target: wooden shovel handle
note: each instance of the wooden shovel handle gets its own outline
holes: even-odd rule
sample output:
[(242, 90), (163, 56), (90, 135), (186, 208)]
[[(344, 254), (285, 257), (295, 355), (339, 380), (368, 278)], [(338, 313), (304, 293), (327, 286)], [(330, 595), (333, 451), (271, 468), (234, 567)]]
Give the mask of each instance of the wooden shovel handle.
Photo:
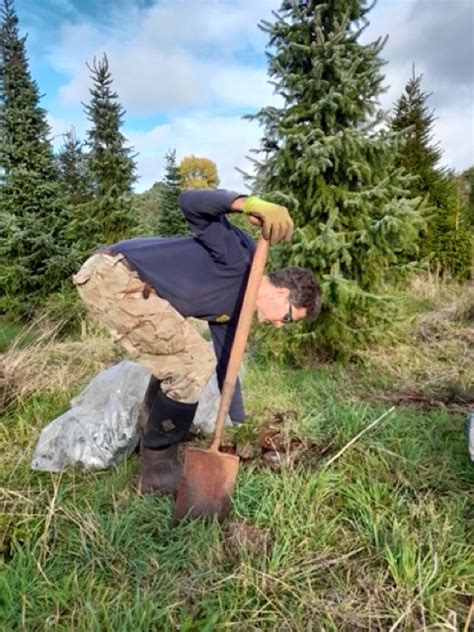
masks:
[(240, 314), (227, 368), (225, 379), (221, 393), (221, 397), (212, 444), (209, 450), (218, 451), (221, 441), (224, 423), (230, 408), (240, 366), (243, 357), (256, 304), (258, 291), (264, 272), (268, 252), (269, 242), (261, 235), (258, 241), (254, 255)]

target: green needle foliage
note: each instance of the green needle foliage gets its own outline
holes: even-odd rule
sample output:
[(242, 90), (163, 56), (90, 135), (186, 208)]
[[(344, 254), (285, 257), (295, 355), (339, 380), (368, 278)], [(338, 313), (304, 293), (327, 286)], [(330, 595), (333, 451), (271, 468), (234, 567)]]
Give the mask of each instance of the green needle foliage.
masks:
[(86, 157), (83, 150), (83, 145), (76, 135), (74, 127), (65, 134), (64, 144), (59, 153), (57, 158), (60, 175), (63, 187), (66, 193), (68, 203), (72, 205), (78, 205), (90, 200), (92, 195), (92, 185), (86, 169)]
[(463, 180), (466, 184), (466, 201), (468, 212), (468, 220), (470, 225), (474, 230), (474, 166), (472, 166), (464, 171), (461, 176)]
[(161, 182), (155, 182), (150, 188), (142, 193), (135, 194), (134, 201), (134, 205), (137, 215), (139, 218), (139, 234), (153, 235), (155, 231), (157, 223), (157, 219), (160, 212), (161, 194), (163, 183)]
[(90, 89), (91, 99), (89, 104), (85, 106), (85, 111), (92, 125), (87, 134), (87, 144), (89, 148), (88, 165), (94, 180), (94, 186), (97, 194), (104, 196), (112, 193), (118, 195), (130, 193), (135, 179), (135, 165), (130, 149), (125, 146), (126, 140), (120, 130), (125, 112), (118, 100), (118, 94), (112, 90), (112, 79), (106, 54), (98, 61), (94, 58), (92, 66), (88, 65), (94, 86)]
[(435, 118), (434, 113), (427, 108), (427, 100), (431, 95), (422, 91), (422, 75), (416, 76), (413, 67), (412, 76), (406, 85), (405, 90), (396, 103), (392, 126), (395, 131), (401, 132), (404, 136), (397, 158), (397, 164), (401, 165), (410, 173), (417, 176), (410, 185), (410, 190), (413, 196), (427, 194), (437, 182), (443, 171), (437, 167), (442, 154), (439, 144), (433, 144), (433, 125)]
[(87, 134), (86, 145), (88, 149), (86, 167), (92, 186), (92, 199), (87, 208), (82, 210), (76, 220), (75, 230), (83, 240), (82, 251), (86, 252), (99, 244), (108, 244), (130, 236), (134, 232), (137, 223), (132, 204), (132, 186), (135, 180), (135, 162), (130, 148), (126, 147), (126, 140), (120, 130), (125, 112), (118, 100), (118, 94), (112, 90), (112, 79), (107, 57), (105, 53), (100, 61), (94, 58), (92, 66), (88, 66), (93, 84), (90, 90), (91, 98), (90, 103), (85, 106), (85, 112), (92, 125)]
[(261, 27), (269, 36), (269, 73), (277, 93), (283, 100), (282, 107), (267, 107), (250, 117), (258, 120), (264, 126), (264, 137), (259, 153), (264, 156), (256, 162), (256, 188), (263, 193), (285, 191), (284, 200), (292, 209), (297, 229), (291, 247), (280, 251), (278, 264), (290, 263), (313, 268), (321, 282), (324, 294), (324, 311), (316, 326), (310, 326), (304, 334), (285, 335), (285, 344), (297, 358), (303, 350), (320, 348), (332, 355), (346, 354), (356, 345), (379, 333), (381, 324), (389, 321), (388, 301), (379, 295), (382, 283), (389, 272), (397, 266), (399, 252), (415, 241), (422, 221), (416, 203), (407, 199), (409, 180), (394, 163), (398, 135), (382, 126), (385, 114), (377, 107), (377, 97), (383, 91), (380, 53), (385, 42), (381, 39), (365, 45), (359, 43), (369, 9), (365, 0), (331, 0), (326, 3), (310, 0), (306, 3), (284, 2), (273, 23), (262, 22)]
[(176, 161), (176, 150), (171, 150), (165, 156), (165, 173), (160, 191), (160, 209), (154, 229), (157, 234), (166, 237), (190, 235), (190, 231), (185, 219), (179, 207), (178, 198), (182, 190), (182, 180), (181, 173)]
[(427, 108), (427, 100), (431, 95), (422, 91), (422, 75), (416, 76), (413, 68), (413, 73), (396, 105), (391, 128), (403, 134), (404, 138), (398, 152), (397, 163), (414, 176), (410, 189), (412, 197), (423, 196), (429, 205), (429, 212), (427, 226), (420, 234), (420, 252), (423, 257), (429, 258), (431, 268), (441, 274), (448, 274), (462, 280), (468, 277), (471, 263), (471, 248), (468, 224), (467, 210), (463, 206), (458, 186), (452, 174), (438, 165), (442, 153), (438, 144), (433, 144), (433, 125), (435, 118), (434, 113)]
[(431, 268), (440, 275), (452, 277), (460, 281), (468, 279), (471, 272), (473, 243), (467, 215), (467, 209), (462, 202), (458, 185), (455, 178), (451, 173), (440, 178), (432, 190), (430, 200), (434, 207), (433, 213), (430, 218), (426, 238), (425, 250), (430, 259)]
[(26, 37), (20, 37), (16, 12), (12, 0), (4, 0), (1, 13), (2, 21), (0, 35), (0, 168), (0, 310), (5, 312), (27, 315), (52, 292), (60, 287), (70, 268), (69, 257), (63, 229), (68, 219), (49, 136), (50, 130), (47, 123), (45, 110), (39, 106), (40, 98), (37, 83), (31, 78), (25, 45)]

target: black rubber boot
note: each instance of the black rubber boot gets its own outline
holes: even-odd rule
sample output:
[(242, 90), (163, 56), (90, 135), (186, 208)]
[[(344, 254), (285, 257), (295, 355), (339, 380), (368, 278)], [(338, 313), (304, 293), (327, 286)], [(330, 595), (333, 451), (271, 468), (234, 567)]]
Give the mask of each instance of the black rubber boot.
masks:
[(146, 422), (142, 427), (142, 444), (144, 448), (151, 449), (163, 449), (180, 442), (185, 438), (192, 423), (197, 407), (197, 403), (182, 403), (169, 398), (158, 388)]
[[(191, 404), (178, 402), (169, 398), (150, 381), (145, 398), (143, 409), (148, 412), (148, 417), (140, 423), (142, 434), (140, 449), (140, 470), (137, 485), (137, 492), (170, 493), (176, 494), (182, 468), (177, 459), (177, 445), (185, 438), (192, 423), (198, 403)], [(153, 402), (150, 407), (152, 388), (154, 393)]]
[(138, 416), (138, 422), (141, 430), (143, 431), (147, 423), (155, 397), (160, 390), (162, 381), (157, 378), (153, 375), (151, 375)]
[(176, 495), (177, 489), (181, 474), (181, 466), (177, 458), (177, 452), (178, 446), (176, 444), (167, 448), (159, 450), (153, 450), (145, 448), (141, 444), (140, 451), (140, 470), (137, 482), (137, 493), (148, 492), (159, 494), (169, 493)]

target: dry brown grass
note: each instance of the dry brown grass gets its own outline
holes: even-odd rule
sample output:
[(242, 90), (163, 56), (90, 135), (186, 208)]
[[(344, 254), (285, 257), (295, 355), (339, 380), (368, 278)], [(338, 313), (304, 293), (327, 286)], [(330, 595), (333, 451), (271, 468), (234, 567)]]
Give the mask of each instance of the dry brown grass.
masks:
[(474, 285), (442, 284), (431, 279), (415, 279), (409, 293), (419, 309), (414, 313), (407, 313), (403, 338), (392, 345), (377, 346), (361, 351), (358, 355), (365, 361), (371, 372), (388, 377), (400, 395), (418, 394), (443, 401), (464, 404), (474, 398)]
[[(95, 374), (112, 363), (117, 357), (119, 351), (108, 336), (95, 326), (84, 322), (79, 341), (61, 340), (58, 334), (61, 329), (61, 324), (53, 325), (45, 321), (36, 321), (29, 326), (28, 330), (14, 340), (7, 351), (0, 356), (0, 410), (15, 400), (21, 400), (33, 395), (52, 392), (68, 392), (83, 385)], [(25, 334), (34, 334), (34, 341), (26, 346), (22, 344)]]

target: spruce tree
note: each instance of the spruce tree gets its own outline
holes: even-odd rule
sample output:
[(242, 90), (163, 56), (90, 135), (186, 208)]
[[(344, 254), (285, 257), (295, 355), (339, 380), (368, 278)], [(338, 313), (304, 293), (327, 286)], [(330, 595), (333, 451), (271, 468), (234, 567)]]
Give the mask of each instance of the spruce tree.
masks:
[(57, 157), (61, 183), (67, 199), (68, 203), (74, 206), (90, 200), (92, 195), (92, 188), (86, 167), (86, 157), (83, 151), (83, 145), (76, 135), (75, 129), (71, 128), (64, 136), (64, 144)]
[(57, 156), (57, 162), (62, 186), (67, 206), (67, 214), (68, 220), (64, 230), (64, 235), (70, 246), (70, 258), (76, 271), (83, 261), (97, 244), (98, 235), (100, 235), (100, 227), (96, 222), (96, 208), (97, 200), (93, 190), (91, 177), (87, 167), (87, 157), (84, 153), (82, 144), (77, 137), (74, 128), (65, 133), (65, 141)]
[(466, 209), (467, 227), (470, 234), (470, 272), (469, 276), (474, 281), (474, 165), (464, 171), (461, 175), (462, 184), (465, 199), (463, 201)]
[(465, 203), (467, 208), (468, 223), (474, 231), (474, 166), (472, 166), (465, 170), (461, 175), (461, 177), (466, 184), (466, 199)]
[(176, 150), (171, 150), (165, 156), (165, 172), (160, 193), (160, 209), (154, 229), (157, 234), (165, 237), (190, 235), (190, 231), (185, 219), (179, 207), (178, 198), (182, 190), (182, 180), (179, 168), (176, 161)]
[(18, 19), (12, 0), (4, 0), (1, 13), (2, 21), (0, 35), (0, 70), (1, 74), (0, 145), (0, 310), (27, 315), (53, 291), (60, 287), (70, 270), (69, 253), (63, 238), (63, 227), (67, 219), (52, 148), (49, 139), (50, 132), (44, 109), (40, 107), (40, 96), (36, 82), (31, 78), (25, 44), (26, 38), (19, 35)]
[(433, 144), (433, 125), (435, 118), (434, 112), (429, 110), (427, 101), (431, 95), (422, 91), (422, 75), (416, 76), (414, 66), (412, 76), (406, 85), (405, 90), (396, 103), (391, 127), (402, 134), (403, 138), (397, 157), (397, 164), (401, 165), (409, 173), (415, 176), (410, 186), (410, 190), (413, 197), (429, 194), (430, 190), (436, 182), (441, 171), (436, 170), (442, 153), (438, 144)]
[(105, 53), (100, 61), (94, 58), (92, 65), (88, 65), (93, 85), (90, 91), (91, 99), (89, 104), (85, 105), (85, 112), (92, 125), (87, 134), (86, 145), (88, 149), (86, 163), (88, 175), (92, 184), (93, 198), (88, 212), (84, 214), (81, 232), (85, 240), (84, 245), (93, 248), (98, 243), (107, 244), (132, 235), (137, 225), (137, 219), (134, 214), (132, 200), (132, 186), (136, 179), (134, 157), (130, 148), (126, 146), (126, 139), (121, 132), (125, 111), (118, 101), (118, 95), (112, 88), (112, 79), (107, 57)]
[(386, 276), (397, 263), (397, 255), (406, 244), (416, 238), (421, 219), (413, 203), (406, 199), (408, 181), (394, 164), (398, 135), (382, 126), (385, 114), (378, 108), (377, 99), (382, 90), (381, 56), (384, 40), (363, 44), (359, 42), (370, 8), (365, 0), (284, 1), (274, 23), (262, 22), (260, 26), (269, 36), (269, 73), (276, 92), (283, 100), (282, 107), (266, 107), (248, 118), (255, 118), (265, 127), (259, 157), (255, 162), (256, 171), (255, 190), (285, 203), (291, 208), (296, 227), (292, 245), (281, 249), (275, 263), (284, 264), (290, 263), (313, 268), (323, 287), (323, 313), (315, 325), (310, 324), (304, 334), (285, 332), (285, 339), (296, 352), (316, 346), (333, 355), (348, 353), (357, 342), (362, 342), (376, 333), (380, 324), (389, 318), (388, 301), (379, 294)]
[(429, 110), (427, 101), (431, 95), (424, 92), (422, 88), (422, 75), (416, 76), (414, 67), (413, 73), (395, 107), (392, 128), (403, 136), (397, 155), (397, 164), (404, 168), (413, 178), (410, 187), (411, 197), (422, 196), (426, 199), (427, 224), (420, 234), (419, 256), (427, 260), (432, 270), (444, 275), (448, 274), (459, 279), (465, 279), (470, 273), (470, 241), (468, 233), (467, 214), (460, 196), (460, 192), (453, 175), (438, 164), (442, 155), (439, 145), (433, 143), (433, 126), (435, 118), (434, 112)]
[(431, 207), (431, 215), (428, 223), (428, 227), (423, 236), (425, 240), (423, 251), (426, 255), (432, 271), (442, 277), (453, 278), (462, 282), (471, 276), (473, 263), (473, 248), (472, 233), (469, 226), (467, 205), (462, 201), (458, 183), (453, 173), (445, 173), (440, 175), (431, 188), (429, 196)]
[(138, 230), (138, 234), (143, 235), (152, 235), (156, 232), (157, 228), (158, 217), (160, 212), (160, 204), (163, 182), (155, 182), (149, 189), (134, 196), (134, 208), (139, 221)]

